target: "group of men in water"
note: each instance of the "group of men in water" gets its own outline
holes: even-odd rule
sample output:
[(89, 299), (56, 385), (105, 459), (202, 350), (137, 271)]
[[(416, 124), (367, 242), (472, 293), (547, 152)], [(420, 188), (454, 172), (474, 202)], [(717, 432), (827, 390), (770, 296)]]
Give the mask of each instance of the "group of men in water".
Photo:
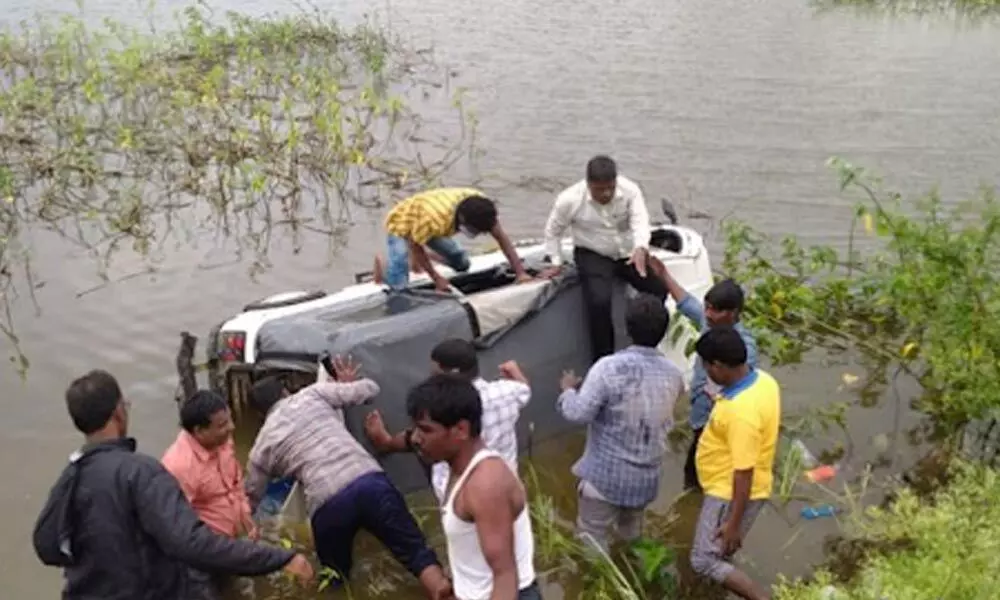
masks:
[[(321, 380), (297, 390), (277, 376), (257, 381), (250, 393), (250, 404), (266, 418), (250, 452), (246, 474), (236, 458), (232, 440), (233, 425), (226, 400), (214, 392), (200, 391), (181, 404), (181, 431), (160, 462), (135, 452), (135, 441), (127, 437), (129, 406), (113, 376), (96, 370), (72, 382), (65, 396), (70, 416), (87, 441), (60, 476), (35, 526), (34, 545), (42, 562), (65, 569), (64, 599), (188, 599), (218, 596), (228, 576), (261, 574), (282, 569), (308, 582), (315, 574), (303, 555), (261, 543), (253, 515), (272, 478), (294, 477), (303, 487), (318, 560), (344, 580), (350, 578), (355, 533), (367, 529), (419, 580), (429, 599), (530, 600), (542, 598), (533, 559), (534, 543), (528, 497), (518, 474), (516, 422), (531, 398), (531, 384), (514, 360), (499, 366), (500, 378), (489, 382), (481, 376), (475, 347), (467, 340), (447, 339), (432, 349), (429, 377), (411, 389), (405, 402), (412, 426), (393, 435), (375, 410), (366, 415), (365, 432), (378, 453), (415, 452), (429, 466), (447, 544), (447, 572), (377, 460), (345, 427), (343, 409), (367, 403), (381, 392), (377, 382), (360, 376), (359, 365), (338, 357)], [(561, 377), (557, 411), (569, 421), (587, 425), (587, 446), (572, 471), (578, 478), (577, 531), (585, 543), (606, 551), (615, 535), (628, 543), (641, 536), (644, 510), (657, 498), (667, 435), (674, 425), (674, 407), (684, 390), (683, 371), (658, 351), (670, 322), (667, 297), (700, 329), (691, 394), (694, 437), (685, 466), (685, 485), (705, 494), (690, 559), (694, 569), (746, 599), (770, 597), (730, 562), (769, 495), (780, 419), (780, 390), (773, 377), (756, 367), (756, 345), (740, 319), (744, 292), (730, 279), (715, 284), (702, 300), (690, 295), (649, 252), (650, 221), (641, 190), (606, 156), (590, 160), (584, 180), (559, 194), (545, 228), (550, 267), (538, 276), (555, 277), (563, 268), (561, 237), (569, 230), (574, 240), (574, 262), (582, 284), (595, 361), (583, 379), (568, 371)], [(439, 261), (460, 272), (469, 269), (469, 257), (452, 236), (492, 234), (509, 260), (518, 281), (532, 280), (499, 222), (495, 204), (475, 189), (430, 190), (399, 202), (386, 217), (388, 260), (379, 259), (378, 274), (393, 290), (405, 289), (411, 269), (425, 272), (442, 292), (451, 284), (433, 265)], [(631, 344), (616, 352), (611, 315), (612, 288), (619, 278), (640, 292), (627, 301), (625, 323)]]

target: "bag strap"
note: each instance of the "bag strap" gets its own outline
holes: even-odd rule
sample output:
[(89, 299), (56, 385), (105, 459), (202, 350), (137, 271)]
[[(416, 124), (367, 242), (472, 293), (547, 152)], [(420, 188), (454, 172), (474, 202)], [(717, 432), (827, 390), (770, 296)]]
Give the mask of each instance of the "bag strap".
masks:
[(92, 456), (115, 449), (107, 445), (99, 445), (89, 448), (76, 450), (70, 455), (68, 464), (64, 468), (64, 472), (68, 478), (68, 486), (65, 497), (60, 506), (60, 512), (57, 516), (58, 530), (58, 539), (59, 551), (72, 563), (74, 559), (72, 548), (72, 510), (79, 481), (84, 463)]

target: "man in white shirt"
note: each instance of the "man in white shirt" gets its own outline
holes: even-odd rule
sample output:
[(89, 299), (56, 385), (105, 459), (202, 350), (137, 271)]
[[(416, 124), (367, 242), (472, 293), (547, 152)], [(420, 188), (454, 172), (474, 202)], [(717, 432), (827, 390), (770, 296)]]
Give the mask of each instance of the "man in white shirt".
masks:
[[(482, 406), (482, 438), (487, 447), (502, 456), (514, 473), (518, 473), (518, 446), (516, 426), (521, 411), (531, 399), (531, 389), (526, 377), (515, 361), (507, 361), (499, 366), (501, 379), (488, 381), (481, 377), (476, 349), (472, 343), (466, 340), (455, 338), (442, 341), (431, 352), (431, 374), (449, 373), (456, 375), (470, 382), (480, 394)], [(377, 451), (387, 453), (413, 451), (412, 438), (414, 429), (410, 428), (393, 435), (388, 432), (378, 411), (373, 411), (366, 416), (365, 427), (366, 433)], [(431, 480), (434, 491), (439, 501), (443, 503), (450, 474), (448, 463), (443, 461), (432, 465)]]
[(613, 352), (615, 347), (611, 307), (615, 279), (623, 280), (637, 290), (665, 300), (667, 291), (661, 279), (648, 275), (647, 264), (651, 231), (648, 210), (641, 190), (635, 182), (618, 174), (617, 165), (610, 157), (602, 155), (592, 158), (587, 165), (585, 179), (569, 187), (558, 195), (545, 227), (545, 239), (548, 257), (554, 266), (544, 272), (542, 276), (553, 277), (562, 270), (561, 238), (568, 228), (574, 240), (573, 259), (580, 277), (588, 316), (594, 361)]

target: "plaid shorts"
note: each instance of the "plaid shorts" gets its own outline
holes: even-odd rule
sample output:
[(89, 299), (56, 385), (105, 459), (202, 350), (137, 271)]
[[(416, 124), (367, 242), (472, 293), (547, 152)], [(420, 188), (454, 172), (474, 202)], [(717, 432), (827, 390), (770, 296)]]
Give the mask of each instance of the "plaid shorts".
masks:
[[(735, 568), (730, 561), (731, 557), (723, 555), (717, 532), (729, 516), (730, 502), (717, 497), (706, 495), (703, 501), (691, 552), (691, 565), (693, 570), (700, 575), (710, 578), (717, 582), (723, 582)], [(740, 525), (741, 535), (744, 539), (767, 500), (749, 500)]]

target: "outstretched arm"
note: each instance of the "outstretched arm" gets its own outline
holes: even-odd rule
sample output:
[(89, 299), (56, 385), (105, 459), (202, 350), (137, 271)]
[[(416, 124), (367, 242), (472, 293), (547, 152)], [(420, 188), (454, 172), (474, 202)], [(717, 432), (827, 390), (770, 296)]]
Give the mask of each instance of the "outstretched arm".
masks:
[(573, 199), (568, 193), (564, 192), (557, 197), (547, 220), (544, 232), (546, 251), (552, 264), (557, 267), (562, 265), (563, 261), (562, 253), (561, 238), (570, 224), (572, 212)]
[(166, 555), (199, 569), (239, 575), (261, 575), (284, 568), (292, 559), (295, 553), (278, 548), (227, 537), (216, 533), (201, 522), (183, 495), (175, 479), (163, 468), (142, 470), (130, 483), (140, 526), (144, 532), (154, 539)]
[(633, 198), (629, 206), (629, 224), (633, 238), (633, 251), (641, 249), (648, 251), (651, 234), (649, 213), (644, 196), (640, 188), (636, 185), (636, 194)]
[(410, 254), (413, 258), (415, 263), (429, 276), (438, 289), (447, 289), (449, 282), (438, 273), (423, 244), (419, 244), (412, 241), (408, 241)]
[(507, 259), (519, 280), (531, 278), (526, 272), (514, 246), (498, 221), (492, 229), (490, 233), (496, 241)]
[(266, 493), (268, 483), (270, 479), (268, 472), (254, 461), (252, 456), (248, 462), (247, 473), (245, 480), (244, 487), (250, 508), (251, 515), (255, 512)]
[(594, 364), (591, 368), (578, 391), (572, 387), (565, 388), (557, 400), (557, 408), (564, 418), (573, 423), (584, 424), (593, 421), (607, 402), (608, 395), (606, 379), (604, 373), (606, 363), (602, 360)]
[(704, 309), (702, 303), (695, 297), (689, 294), (673, 277), (662, 261), (654, 257), (650, 258), (653, 273), (664, 282), (669, 294), (676, 302), (677, 310), (691, 321), (697, 328), (702, 329), (705, 325)]
[(367, 436), (377, 451), (384, 454), (408, 452), (413, 450), (411, 442), (412, 428), (405, 429), (395, 434), (390, 434), (386, 427), (379, 411), (375, 410), (365, 416), (364, 428)]
[(312, 384), (311, 389), (321, 398), (332, 407), (338, 409), (361, 404), (378, 395), (380, 391), (378, 384), (369, 379), (360, 379), (356, 381), (346, 382), (330, 381)]
[[(518, 363), (514, 360), (508, 360), (498, 366), (499, 373), (503, 380), (510, 382), (517, 382), (529, 387), (531, 383), (521, 369)], [(524, 405), (530, 400), (530, 386), (527, 390), (528, 396), (519, 404)]]

